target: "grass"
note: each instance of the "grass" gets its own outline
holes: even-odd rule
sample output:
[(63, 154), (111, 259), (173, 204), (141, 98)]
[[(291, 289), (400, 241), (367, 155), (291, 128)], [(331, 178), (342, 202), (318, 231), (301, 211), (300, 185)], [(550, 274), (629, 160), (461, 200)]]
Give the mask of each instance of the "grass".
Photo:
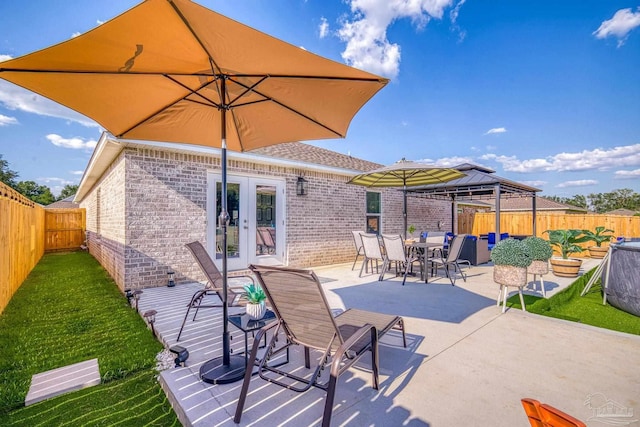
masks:
[[(137, 312), (131, 309), (111, 278), (92, 256), (84, 251), (60, 254), (48, 254), (44, 256), (14, 296), (0, 318), (0, 425), (119, 425), (130, 426), (153, 425), (180, 425), (156, 379), (155, 357), (163, 346), (154, 338)], [(33, 374), (94, 358), (98, 359), (102, 384), (94, 387), (60, 396), (28, 407), (23, 406)]]
[[(524, 296), (525, 303), (527, 311), (538, 314), (582, 323), (616, 331), (640, 335), (640, 317), (634, 315), (618, 309), (608, 304), (602, 306), (602, 291), (599, 280), (591, 288), (584, 297), (579, 296), (595, 270), (595, 268), (579, 278), (571, 285), (562, 291), (547, 299), (528, 295)], [(511, 307), (521, 309), (518, 295), (516, 294), (508, 299), (508, 303)]]

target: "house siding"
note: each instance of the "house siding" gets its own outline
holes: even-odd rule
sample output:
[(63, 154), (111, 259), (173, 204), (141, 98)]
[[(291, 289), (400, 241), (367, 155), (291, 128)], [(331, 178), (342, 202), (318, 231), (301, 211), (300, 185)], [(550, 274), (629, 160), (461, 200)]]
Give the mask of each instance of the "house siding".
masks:
[[(177, 282), (205, 280), (184, 244), (196, 240), (206, 244), (207, 214), (207, 173), (220, 171), (220, 161), (217, 156), (134, 146), (125, 148), (118, 159), (82, 201), (82, 207), (87, 208), (87, 229), (91, 232), (90, 251), (115, 279), (121, 289), (134, 289), (166, 285), (168, 270), (174, 271)], [(228, 175), (243, 174), (284, 179), (286, 198), (286, 248), (283, 261), (285, 265), (305, 268), (353, 261), (355, 253), (351, 230), (365, 230), (365, 191), (379, 191), (346, 184), (350, 176), (293, 166), (284, 166), (244, 160), (229, 159)], [(418, 230), (436, 229), (439, 221), (444, 221), (444, 229), (450, 229), (450, 203), (408, 196), (408, 223), (415, 225)], [(382, 233), (398, 233), (402, 232), (402, 192), (396, 189), (382, 189)], [(308, 182), (308, 195), (296, 196), (296, 181), (301, 174)]]

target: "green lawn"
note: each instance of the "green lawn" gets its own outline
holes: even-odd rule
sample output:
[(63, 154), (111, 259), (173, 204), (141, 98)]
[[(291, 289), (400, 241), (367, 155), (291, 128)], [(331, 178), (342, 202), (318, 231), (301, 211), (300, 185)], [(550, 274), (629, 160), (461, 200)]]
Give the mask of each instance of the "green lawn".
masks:
[[(625, 312), (609, 305), (602, 305), (602, 294), (599, 279), (584, 297), (579, 296), (595, 270), (595, 268), (581, 277), (566, 289), (547, 299), (525, 295), (525, 303), (527, 311), (551, 317), (559, 318), (632, 334), (640, 335), (640, 317)], [(520, 309), (519, 296), (516, 294), (508, 299), (508, 303), (511, 307)]]
[[(163, 347), (152, 335), (139, 315), (128, 306), (126, 299), (106, 272), (86, 251), (60, 254), (48, 254), (44, 256), (14, 296), (0, 318), (0, 425), (62, 425), (116, 425), (132, 426), (153, 425), (180, 425), (156, 379), (155, 356)], [(65, 395), (27, 407), (22, 406), (33, 374), (94, 358), (98, 359), (102, 381), (101, 385)]]

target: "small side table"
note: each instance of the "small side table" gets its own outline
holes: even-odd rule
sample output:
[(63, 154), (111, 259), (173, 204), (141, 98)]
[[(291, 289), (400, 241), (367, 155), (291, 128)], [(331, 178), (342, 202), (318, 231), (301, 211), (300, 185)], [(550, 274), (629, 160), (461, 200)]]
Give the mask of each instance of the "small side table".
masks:
[[(249, 333), (252, 333), (260, 329), (270, 323), (276, 320), (276, 316), (271, 310), (267, 310), (266, 314), (262, 319), (256, 320), (250, 319), (247, 314), (230, 315), (228, 319), (229, 323), (244, 333), (244, 344), (245, 370), (248, 364), (249, 353), (248, 338)], [(287, 355), (285, 363), (288, 363), (289, 359), (288, 348), (287, 350)], [(266, 344), (266, 334), (265, 336), (265, 346)]]

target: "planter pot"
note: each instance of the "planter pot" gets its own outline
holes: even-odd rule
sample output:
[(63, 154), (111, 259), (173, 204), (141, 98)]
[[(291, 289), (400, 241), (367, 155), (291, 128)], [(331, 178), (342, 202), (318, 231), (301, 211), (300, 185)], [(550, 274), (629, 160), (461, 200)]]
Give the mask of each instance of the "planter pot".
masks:
[(549, 266), (548, 261), (534, 260), (531, 265), (527, 267), (527, 274), (542, 275), (547, 274), (549, 271)]
[(595, 258), (600, 259), (604, 258), (604, 257), (608, 251), (608, 247), (603, 247), (593, 246), (588, 248), (589, 252), (591, 258)]
[(516, 287), (521, 287), (526, 285), (527, 281), (527, 267), (517, 267), (506, 265), (495, 265), (493, 271), (493, 281), (501, 285)]
[(570, 258), (568, 259), (556, 258), (552, 258), (550, 261), (553, 270), (553, 274), (559, 277), (577, 277), (583, 260)]
[(257, 320), (262, 319), (266, 313), (267, 308), (264, 301), (258, 304), (247, 303), (246, 307), (246, 313), (250, 319)]

